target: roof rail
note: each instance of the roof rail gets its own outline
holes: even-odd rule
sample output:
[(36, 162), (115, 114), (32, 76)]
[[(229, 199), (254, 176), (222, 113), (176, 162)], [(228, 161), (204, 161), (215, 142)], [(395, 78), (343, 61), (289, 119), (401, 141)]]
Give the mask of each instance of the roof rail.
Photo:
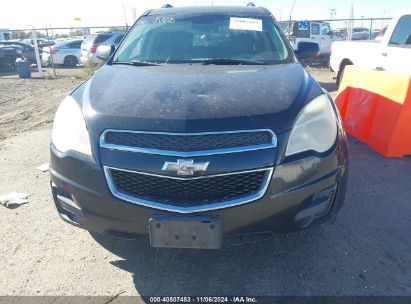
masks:
[(247, 7), (255, 7), (255, 4), (252, 2), (248, 2), (247, 5)]
[(166, 4), (161, 7), (163, 8), (172, 8), (174, 7), (170, 4)]

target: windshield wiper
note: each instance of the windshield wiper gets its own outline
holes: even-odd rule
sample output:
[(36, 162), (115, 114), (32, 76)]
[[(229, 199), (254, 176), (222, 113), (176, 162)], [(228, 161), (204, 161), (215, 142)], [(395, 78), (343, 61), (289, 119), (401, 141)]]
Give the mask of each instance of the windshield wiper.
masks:
[(225, 58), (214, 58), (212, 59), (205, 59), (200, 62), (204, 65), (208, 65), (212, 64), (217, 65), (264, 65), (268, 64), (262, 61), (250, 60), (245, 59)]
[(160, 64), (155, 63), (151, 62), (135, 60), (132, 60), (128, 62), (117, 61), (113, 61), (113, 64), (122, 64), (126, 65), (141, 66), (159, 66)]

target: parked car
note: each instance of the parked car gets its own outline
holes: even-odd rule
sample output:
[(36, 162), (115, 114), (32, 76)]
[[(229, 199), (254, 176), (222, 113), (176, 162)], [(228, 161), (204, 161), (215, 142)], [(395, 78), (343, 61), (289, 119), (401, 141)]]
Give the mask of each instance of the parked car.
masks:
[(81, 47), (81, 62), (84, 64), (90, 61), (95, 64), (103, 62), (95, 56), (98, 45), (111, 45), (118, 46), (118, 45), (124, 36), (125, 32), (105, 32), (95, 35), (89, 35), (84, 41)]
[[(0, 41), (0, 46), (7, 46), (15, 49), (18, 54), (23, 58), (29, 61), (30, 63), (35, 64), (37, 63), (36, 58), (35, 51), (34, 47), (31, 46), (21, 42), (10, 40), (8, 41)], [(42, 53), (42, 49), (39, 49), (39, 55), (43, 54)]]
[[(55, 44), (53, 40), (51, 39), (37, 38), (37, 44), (39, 48), (42, 48), (51, 46)], [(34, 40), (32, 39), (23, 39), (22, 42), (29, 45), (34, 46)]]
[(331, 48), (332, 43), (336, 40), (340, 40), (340, 37), (334, 37), (333, 32), (328, 22), (316, 21), (292, 21), (291, 23), (287, 21), (279, 22), (280, 27), (284, 32), (284, 33), (289, 40), (295, 50), (297, 47), (299, 42), (315, 42), (319, 44), (320, 50), (320, 54), (323, 56), (329, 56)]
[(315, 226), (334, 218), (343, 204), (347, 181), (347, 141), (336, 108), (330, 96), (304, 69), (297, 59), (316, 55), (319, 51), (318, 43), (300, 42), (295, 53), (283, 36), (272, 14), (262, 7), (213, 7), (167, 8), (151, 10), (138, 19), (116, 50), (111, 45), (99, 45), (95, 56), (104, 61), (110, 58), (94, 75), (65, 98), (57, 110), (52, 132), (50, 168), (52, 193), (59, 215), (67, 222), (104, 235), (129, 238), (149, 234), (152, 247), (166, 247), (216, 249), (236, 237), (254, 240), (270, 236), (277, 231), (292, 231)]
[(340, 83), (344, 70), (347, 65), (356, 65), (372, 69), (376, 68), (396, 71), (402, 73), (406, 73), (411, 75), (411, 60), (406, 59), (411, 57), (411, 9), (395, 17), (385, 31), (385, 34), (378, 40), (355, 42), (335, 42), (332, 46), (332, 54), (330, 62), (331, 70), (337, 73), (337, 84)]
[(375, 38), (375, 40), (381, 41), (383, 38), (386, 32), (388, 27), (386, 26), (384, 27), (380, 30), (378, 32)]
[(7, 69), (15, 69), (15, 63), (16, 59), (21, 57), (21, 55), (17, 52), (16, 48), (14, 48), (10, 46), (0, 45), (0, 71)]
[[(369, 40), (374, 38), (370, 37), (370, 30), (366, 28), (358, 27), (356, 27), (352, 29), (352, 31), (351, 40), (355, 41), (356, 40)], [(341, 28), (334, 31), (334, 35), (341, 38), (340, 40), (347, 40), (348, 30), (347, 28)], [(372, 36), (374, 34), (372, 33), (371, 33)]]
[(68, 41), (62, 42), (51, 47), (47, 47), (43, 48), (43, 52), (42, 59), (43, 65), (48, 66), (51, 62), (51, 55), (53, 60), (53, 63), (57, 65), (61, 65), (69, 67), (74, 67), (80, 63), (81, 52), (80, 48), (83, 40), (70, 40)]
[[(39, 39), (37, 39), (37, 43), (39, 48), (49, 47), (54, 45), (55, 44), (53, 40), (51, 38), (50, 40), (41, 38)], [(34, 45), (34, 42), (33, 39), (31, 44)]]
[(85, 64), (91, 60), (90, 57), (92, 56), (91, 51), (92, 45), (93, 47), (93, 42), (94, 42), (97, 35), (98, 34), (89, 34), (91, 35), (87, 35), (82, 43), (81, 48), (81, 56), (80, 60), (82, 64)]
[(352, 40), (370, 40), (370, 31), (368, 28), (356, 27), (354, 27), (352, 33)]
[(374, 30), (373, 29), (369, 38), (370, 40), (374, 40), (378, 38), (377, 37), (381, 30), (375, 29)]

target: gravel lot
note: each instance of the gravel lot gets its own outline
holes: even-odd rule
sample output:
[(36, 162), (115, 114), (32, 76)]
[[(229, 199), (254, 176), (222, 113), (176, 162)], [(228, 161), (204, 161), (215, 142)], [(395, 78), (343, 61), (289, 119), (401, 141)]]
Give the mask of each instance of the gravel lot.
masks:
[[(120, 295), (295, 295), (411, 295), (411, 228), (411, 158), (385, 159), (363, 144), (350, 139), (351, 158), (349, 186), (345, 205), (335, 223), (299, 233), (277, 235), (271, 241), (226, 248), (219, 251), (171, 250), (149, 248), (147, 239), (133, 242), (101, 240), (114, 254), (105, 249), (86, 231), (70, 226), (59, 219), (52, 203), (48, 175), (37, 170), (37, 166), (48, 161), (48, 148), (52, 118), (57, 105), (66, 93), (82, 81), (76, 72), (66, 71), (67, 75), (52, 80), (44, 79), (21, 80), (10, 76), (0, 76), (0, 162), (1, 172), (0, 195), (13, 191), (31, 193), (30, 202), (15, 209), (0, 208), (0, 295), (102, 295), (113, 297)], [(329, 90), (335, 90), (331, 72), (317, 70), (313, 75)]]
[(0, 72), (0, 141), (9, 136), (18, 134), (34, 129), (51, 127), (55, 111), (63, 97), (84, 80), (84, 74), (81, 69), (62, 69), (58, 70), (59, 77), (54, 79), (48, 79), (52, 72), (48, 69), (42, 76), (37, 73), (33, 73), (33, 78), (29, 79), (20, 79), (15, 75), (2, 76)]

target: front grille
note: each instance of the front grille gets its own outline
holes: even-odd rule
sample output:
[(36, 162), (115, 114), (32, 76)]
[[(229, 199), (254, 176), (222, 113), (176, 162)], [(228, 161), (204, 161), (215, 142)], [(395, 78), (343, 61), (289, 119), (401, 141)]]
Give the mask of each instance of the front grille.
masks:
[(258, 130), (254, 131), (221, 132), (215, 133), (194, 133), (190, 134), (166, 133), (136, 132), (118, 131), (106, 131), (104, 135), (104, 144), (119, 146), (132, 147), (146, 149), (164, 150), (168, 151), (189, 152), (225, 149), (230, 149), (242, 147), (253, 147), (263, 145), (268, 147), (273, 146), (273, 133), (268, 130)]
[(186, 208), (205, 206), (222, 202), (228, 202), (236, 200), (240, 200), (247, 201), (247, 198), (257, 199), (263, 195), (262, 191), (266, 188), (271, 170), (264, 170), (207, 177), (182, 179), (150, 175), (134, 172), (125, 171), (116, 169), (108, 169), (109, 177), (114, 188), (120, 198), (124, 195), (134, 198), (138, 204), (138, 199), (146, 201), (158, 203), (164, 205)]

